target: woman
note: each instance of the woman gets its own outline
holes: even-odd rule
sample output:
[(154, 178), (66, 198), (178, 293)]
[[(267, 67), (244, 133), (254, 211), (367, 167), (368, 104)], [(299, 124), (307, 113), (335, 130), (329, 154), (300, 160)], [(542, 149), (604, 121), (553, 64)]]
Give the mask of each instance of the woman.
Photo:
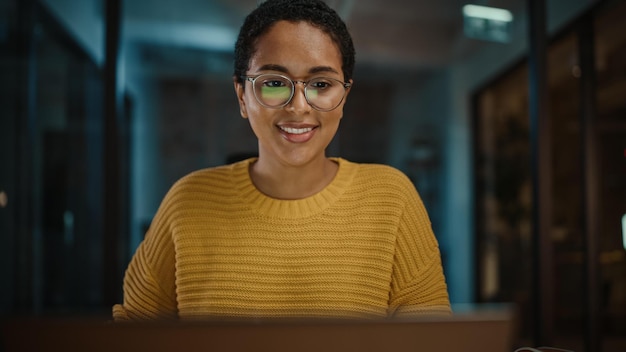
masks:
[(413, 185), (403, 173), (388, 166), (353, 163), (341, 158), (328, 158), (324, 152), (337, 131), (346, 99), (352, 87), (354, 48), (346, 26), (334, 11), (319, 0), (270, 0), (263, 3), (246, 18), (236, 43), (234, 85), (242, 117), (247, 119), (258, 139), (258, 157), (224, 166), (197, 171), (179, 180), (166, 195), (145, 238), (130, 263), (124, 282), (124, 303), (113, 308), (115, 320), (177, 319), (306, 318), (364, 318), (401, 317), (424, 313), (449, 313), (450, 306), (437, 243), (424, 207)]

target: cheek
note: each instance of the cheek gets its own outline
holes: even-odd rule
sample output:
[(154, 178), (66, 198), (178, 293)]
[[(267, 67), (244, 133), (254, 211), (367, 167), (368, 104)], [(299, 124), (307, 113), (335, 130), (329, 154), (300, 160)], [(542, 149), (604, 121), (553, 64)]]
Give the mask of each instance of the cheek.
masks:
[(265, 124), (267, 119), (265, 115), (259, 106), (253, 103), (247, 105), (248, 120), (251, 126), (256, 130), (261, 127)]
[(248, 120), (250, 127), (252, 131), (256, 137), (258, 141), (264, 140), (264, 136), (263, 127), (259, 125), (258, 121), (254, 118), (250, 118), (246, 119)]
[(272, 121), (271, 115), (263, 108), (257, 104), (247, 105), (248, 113), (248, 121), (253, 131), (257, 138), (262, 139), (262, 135), (267, 135), (270, 131), (274, 129), (274, 126), (271, 121)]
[(322, 124), (324, 132), (325, 138), (331, 140), (335, 136), (338, 131), (341, 119), (342, 114), (340, 113), (336, 113), (331, 116), (327, 116), (326, 122)]
[(334, 125), (339, 125), (340, 122), (343, 116), (343, 110), (339, 108), (335, 111), (334, 111), (332, 116), (330, 119), (331, 123)]

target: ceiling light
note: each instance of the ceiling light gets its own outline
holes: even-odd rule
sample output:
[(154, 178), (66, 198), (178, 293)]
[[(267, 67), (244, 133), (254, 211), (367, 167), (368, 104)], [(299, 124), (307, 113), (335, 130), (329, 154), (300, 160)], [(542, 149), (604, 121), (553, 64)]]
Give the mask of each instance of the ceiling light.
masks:
[(503, 22), (512, 22), (513, 16), (510, 11), (504, 9), (482, 6), (468, 4), (468, 5), (463, 6), (463, 12), (465, 16)]
[(472, 38), (498, 42), (508, 42), (510, 39), (510, 25), (513, 20), (513, 16), (510, 11), (503, 9), (474, 5), (466, 5), (462, 8), (464, 19), (464, 31), (467, 36)]

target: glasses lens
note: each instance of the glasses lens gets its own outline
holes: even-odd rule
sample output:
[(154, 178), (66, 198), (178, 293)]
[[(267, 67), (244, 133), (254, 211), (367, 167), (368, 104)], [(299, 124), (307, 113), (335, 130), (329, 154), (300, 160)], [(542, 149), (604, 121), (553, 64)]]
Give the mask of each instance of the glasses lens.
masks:
[(321, 78), (316, 78), (309, 81), (306, 87), (306, 96), (309, 103), (317, 109), (325, 111), (331, 110), (337, 107), (343, 99), (345, 94), (345, 88), (342, 82), (334, 79), (319, 77)]
[(270, 107), (277, 107), (286, 104), (292, 96), (293, 86), (291, 82), (287, 78), (277, 75), (261, 75), (255, 80), (254, 87), (256, 96), (263, 105)]
[[(261, 105), (272, 108), (279, 108), (284, 106), (292, 99), (294, 92), (294, 83), (289, 79), (281, 75), (271, 74), (264, 74), (254, 78), (254, 94)], [(334, 109), (341, 103), (344, 98), (346, 90), (343, 82), (332, 78), (318, 77), (307, 82), (305, 88), (306, 101), (314, 108), (321, 111), (329, 111)]]

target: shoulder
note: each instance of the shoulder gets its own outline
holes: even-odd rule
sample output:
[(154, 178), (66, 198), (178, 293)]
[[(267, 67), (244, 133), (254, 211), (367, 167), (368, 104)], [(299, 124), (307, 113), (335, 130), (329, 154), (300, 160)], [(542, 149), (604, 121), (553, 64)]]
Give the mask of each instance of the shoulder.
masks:
[(224, 178), (228, 178), (231, 172), (232, 165), (220, 165), (222, 166), (211, 167), (193, 171), (182, 177), (173, 185), (176, 187), (186, 186), (188, 185), (200, 182), (205, 182), (218, 181)]
[(380, 177), (387, 178), (393, 180), (399, 180), (408, 181), (408, 177), (400, 170), (394, 167), (388, 165), (382, 164), (376, 164), (360, 163), (359, 166), (360, 173), (365, 176), (374, 177)]
[(412, 182), (404, 172), (392, 166), (383, 164), (371, 163), (357, 163), (348, 161), (344, 159), (341, 159), (340, 163), (354, 169), (356, 178), (362, 182), (365, 181), (380, 184), (385, 184), (394, 185), (402, 187), (413, 186)]
[(388, 165), (371, 163), (356, 163), (341, 159), (339, 164), (343, 167), (353, 169), (354, 175), (352, 182), (353, 186), (364, 191), (390, 196), (396, 196), (403, 199), (408, 193), (417, 193), (413, 183), (404, 172), (394, 167)]
[(242, 161), (231, 164), (206, 168), (194, 171), (184, 176), (175, 182), (169, 191), (170, 195), (194, 194), (222, 193), (225, 191), (234, 189), (234, 185), (240, 182), (245, 182), (247, 174), (247, 167), (252, 159)]

